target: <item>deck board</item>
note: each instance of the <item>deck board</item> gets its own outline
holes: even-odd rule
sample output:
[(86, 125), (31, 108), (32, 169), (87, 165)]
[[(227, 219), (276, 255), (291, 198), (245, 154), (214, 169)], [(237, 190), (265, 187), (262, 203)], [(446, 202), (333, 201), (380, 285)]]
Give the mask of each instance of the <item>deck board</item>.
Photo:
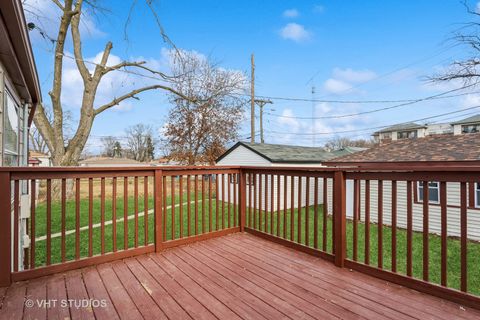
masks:
[[(329, 262), (245, 233), (239, 233), (165, 250), (161, 253), (153, 253), (37, 279), (13, 284), (7, 288), (0, 288), (0, 319), (182, 319), (319, 319), (480, 319), (479, 311), (409, 289), (350, 270), (337, 268)], [(25, 306), (25, 299), (39, 300), (54, 299), (59, 301), (67, 299), (106, 300), (106, 307), (94, 306), (90, 308), (63, 307), (58, 303), (48, 308)]]

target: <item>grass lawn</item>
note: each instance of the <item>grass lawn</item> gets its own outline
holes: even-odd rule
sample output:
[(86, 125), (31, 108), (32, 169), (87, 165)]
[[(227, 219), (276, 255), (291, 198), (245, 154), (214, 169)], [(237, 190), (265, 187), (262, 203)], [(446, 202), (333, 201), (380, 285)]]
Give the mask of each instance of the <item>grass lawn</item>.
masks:
[[(473, 294), (480, 295), (480, 243), (471, 241), (468, 244), (468, 292)], [(448, 249), (447, 278), (449, 287), (459, 289), (460, 283), (460, 243), (458, 239), (448, 238)], [(441, 248), (441, 238), (436, 235), (430, 235), (429, 262), (430, 281), (434, 283), (440, 283)], [(423, 268), (423, 238), (422, 233), (414, 232), (412, 252), (413, 256), (413, 276), (421, 280)], [(406, 274), (406, 230), (397, 228), (397, 272)], [(391, 227), (383, 226), (383, 269), (391, 270)], [(370, 228), (370, 264), (376, 267), (378, 260), (378, 226), (373, 224)], [(46, 203), (40, 203), (36, 210), (36, 238), (45, 235), (46, 229)], [(198, 218), (199, 234), (202, 233), (203, 209), (205, 210), (205, 232), (209, 231), (209, 198), (206, 194), (204, 203), (198, 202)], [(52, 233), (61, 232), (61, 205), (55, 200), (52, 204)], [(66, 207), (66, 230), (75, 230), (75, 200), (67, 200)], [(364, 262), (365, 227), (364, 223), (358, 223), (358, 261)], [(41, 240), (36, 242), (36, 266), (45, 265), (46, 241)], [(66, 253), (67, 261), (75, 259), (75, 234), (66, 235)], [(52, 242), (52, 263), (60, 263), (61, 253), (61, 237), (53, 237)], [(347, 257), (352, 260), (353, 252), (353, 225), (352, 221), (347, 221)], [(88, 199), (82, 199), (80, 205), (80, 226), (88, 226)], [(88, 257), (88, 230), (80, 231), (80, 251), (81, 257)], [(123, 234), (124, 230), (124, 222), (119, 220), (116, 224), (117, 250), (123, 250), (124, 242)], [(112, 252), (112, 225), (105, 225), (105, 252)], [(129, 219), (128, 224), (129, 249), (135, 246), (135, 219)], [(309, 211), (309, 245), (314, 247), (314, 211), (311, 207)], [(175, 239), (180, 237), (179, 200), (178, 194), (175, 200)], [(100, 254), (100, 228), (93, 228), (93, 254)], [(152, 211), (148, 215), (148, 243), (154, 243), (154, 217)], [(318, 215), (318, 247), (322, 249), (323, 211), (319, 206)], [(100, 199), (96, 197), (93, 201), (93, 224), (100, 223)], [(330, 215), (327, 220), (327, 252), (332, 252), (332, 221)], [(183, 194), (183, 232), (186, 237), (188, 224), (187, 215), (187, 196)], [(138, 244), (144, 246), (144, 226), (145, 220), (143, 216), (138, 218), (139, 237)], [(172, 212), (170, 207), (166, 212), (167, 240), (172, 240), (171, 222)], [(112, 221), (112, 198), (105, 201), (105, 221)], [(305, 224), (306, 218), (305, 209), (301, 209), (301, 243), (305, 245)], [(122, 218), (124, 213), (123, 195), (119, 195), (117, 199), (117, 219)], [(212, 194), (212, 230), (216, 230), (216, 207), (215, 194)], [(128, 216), (134, 216), (134, 197), (128, 197)], [(297, 227), (298, 211), (294, 209), (294, 240), (297, 241)], [(190, 226), (193, 235), (195, 230), (194, 221), (194, 205), (192, 201)], [(261, 231), (266, 226), (269, 233), (271, 213), (267, 213), (269, 220), (262, 219)], [(287, 239), (290, 239), (290, 219), (291, 211), (287, 209)], [(144, 213), (144, 199), (140, 195), (138, 204), (139, 212)], [(224, 224), (228, 225), (228, 203), (225, 203)], [(277, 213), (273, 212), (273, 227), (275, 235), (277, 228)], [(230, 224), (234, 227), (234, 208), (231, 204)], [(148, 197), (148, 210), (153, 209), (153, 196)], [(283, 236), (283, 210), (280, 214), (280, 231)], [(171, 205), (172, 197), (167, 197), (167, 206)], [(222, 210), (220, 200), (219, 205), (220, 218)], [(197, 198), (202, 199), (200, 192)], [(249, 218), (247, 209), (247, 224)], [(223, 225), (219, 220), (221, 230)]]

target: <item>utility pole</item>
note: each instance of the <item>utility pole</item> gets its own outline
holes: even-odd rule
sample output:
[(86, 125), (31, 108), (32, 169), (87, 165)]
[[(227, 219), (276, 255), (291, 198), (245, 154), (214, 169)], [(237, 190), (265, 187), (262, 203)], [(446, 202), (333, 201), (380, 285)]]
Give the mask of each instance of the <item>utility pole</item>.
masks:
[(270, 100), (258, 99), (253, 101), (259, 106), (260, 110), (260, 137), (261, 143), (264, 143), (264, 139), (263, 120), (263, 107), (267, 104), (272, 104), (274, 103)]
[(254, 55), (252, 52), (251, 57), (251, 143), (255, 143), (255, 94), (254, 89), (255, 73), (254, 75), (255, 69), (254, 59)]

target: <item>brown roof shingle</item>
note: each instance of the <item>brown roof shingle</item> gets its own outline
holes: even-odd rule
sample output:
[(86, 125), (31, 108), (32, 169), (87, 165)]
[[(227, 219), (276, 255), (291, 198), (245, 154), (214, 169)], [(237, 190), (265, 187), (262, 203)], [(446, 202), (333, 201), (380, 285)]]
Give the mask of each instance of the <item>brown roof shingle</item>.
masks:
[(398, 140), (378, 145), (366, 150), (334, 159), (329, 163), (354, 162), (397, 162), (420, 161), (475, 161), (480, 160), (480, 133), (456, 135), (451, 134), (433, 135), (422, 138)]

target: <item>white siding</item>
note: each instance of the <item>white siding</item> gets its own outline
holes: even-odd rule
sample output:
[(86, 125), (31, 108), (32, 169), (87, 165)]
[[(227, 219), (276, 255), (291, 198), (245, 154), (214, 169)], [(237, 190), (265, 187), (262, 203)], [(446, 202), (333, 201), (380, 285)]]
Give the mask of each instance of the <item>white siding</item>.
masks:
[[(453, 183), (447, 183), (447, 232), (448, 236), (460, 237), (460, 183)], [(407, 224), (407, 215), (406, 211), (407, 205), (407, 183), (404, 181), (397, 181), (397, 224), (399, 228), (406, 228)], [(467, 235), (469, 239), (480, 241), (480, 209), (473, 209), (469, 208), (467, 211)], [(391, 225), (391, 181), (383, 181), (383, 223), (386, 225)], [(429, 233), (440, 234), (441, 230), (441, 216), (440, 205), (429, 205)], [(372, 223), (378, 222), (378, 181), (371, 180), (370, 183), (370, 219)], [(412, 206), (413, 230), (422, 232), (423, 228), (423, 204), (414, 202)], [(365, 181), (360, 181), (360, 219), (364, 222), (365, 214)], [(412, 202), (414, 199), (414, 192), (417, 192), (416, 184), (412, 183)], [(353, 218), (351, 209), (347, 211), (347, 218)], [(331, 197), (329, 197), (329, 205), (331, 205)], [(351, 190), (353, 197), (353, 187)]]

